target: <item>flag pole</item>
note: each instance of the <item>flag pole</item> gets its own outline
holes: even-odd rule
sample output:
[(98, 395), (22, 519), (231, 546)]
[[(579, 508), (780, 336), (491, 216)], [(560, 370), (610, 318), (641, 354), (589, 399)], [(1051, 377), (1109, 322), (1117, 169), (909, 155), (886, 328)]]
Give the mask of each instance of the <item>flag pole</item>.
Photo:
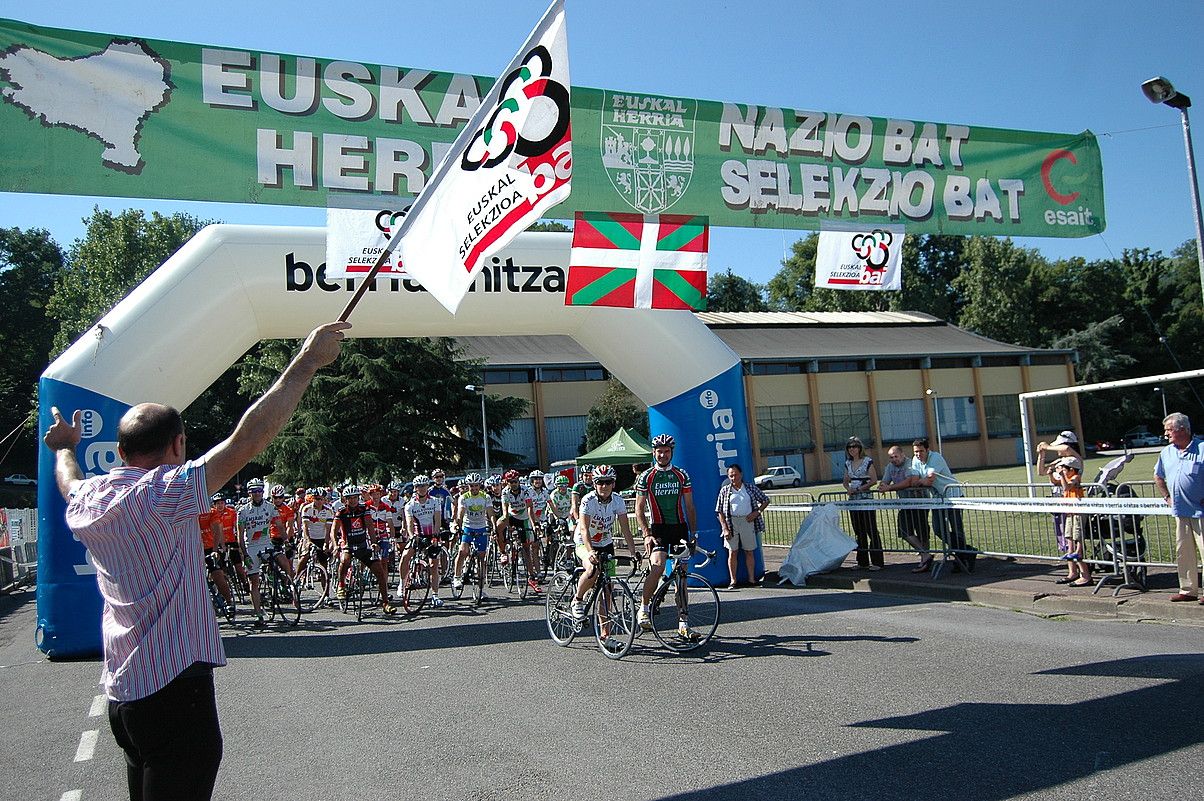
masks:
[(338, 322), (346, 322), (357, 305), (376, 277), (391, 254), (393, 249), (392, 240), (384, 249), (369, 272), (362, 281), (358, 289), (346, 305), (338, 318)]

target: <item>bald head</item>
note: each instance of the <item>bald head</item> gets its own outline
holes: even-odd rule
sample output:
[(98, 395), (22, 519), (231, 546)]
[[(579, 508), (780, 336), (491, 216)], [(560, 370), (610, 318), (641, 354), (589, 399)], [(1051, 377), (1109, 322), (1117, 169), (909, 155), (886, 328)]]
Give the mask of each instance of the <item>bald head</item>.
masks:
[(143, 403), (133, 407), (121, 418), (118, 428), (118, 444), (124, 459), (130, 463), (142, 459), (161, 457), (184, 431), (182, 417), (176, 409), (161, 404)]

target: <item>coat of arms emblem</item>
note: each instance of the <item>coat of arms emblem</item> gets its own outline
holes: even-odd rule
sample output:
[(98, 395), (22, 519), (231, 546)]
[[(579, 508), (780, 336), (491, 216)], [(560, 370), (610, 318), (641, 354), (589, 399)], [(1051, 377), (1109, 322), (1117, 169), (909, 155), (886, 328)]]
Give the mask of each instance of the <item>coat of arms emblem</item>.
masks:
[(605, 91), (603, 95), (602, 124), (600, 139), (603, 165), (615, 189), (628, 205), (640, 212), (654, 214), (670, 208), (683, 196), (689, 184), (694, 168), (696, 101), (691, 100)]

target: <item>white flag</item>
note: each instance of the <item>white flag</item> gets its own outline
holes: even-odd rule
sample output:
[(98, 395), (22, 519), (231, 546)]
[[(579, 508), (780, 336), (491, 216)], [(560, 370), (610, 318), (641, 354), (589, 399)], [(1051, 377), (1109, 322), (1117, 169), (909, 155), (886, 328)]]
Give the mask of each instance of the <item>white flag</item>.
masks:
[(399, 256), (404, 269), (453, 314), (488, 256), (504, 247), (519, 233), (569, 195), (572, 166), (567, 38), (563, 0), (555, 0), (443, 159), (390, 241), (391, 247), (400, 243)]
[[(343, 278), (362, 278), (372, 269), (405, 212), (384, 208), (331, 208), (327, 210), (327, 245), (324, 277), (328, 280)], [(390, 254), (378, 274), (384, 277), (408, 277), (397, 261), (395, 254)], [(382, 198), (374, 197), (364, 199), (380, 205)]]
[(901, 256), (904, 238), (904, 227), (897, 225), (883, 225), (859, 230), (821, 229), (816, 260), (815, 287), (844, 290), (901, 290)]

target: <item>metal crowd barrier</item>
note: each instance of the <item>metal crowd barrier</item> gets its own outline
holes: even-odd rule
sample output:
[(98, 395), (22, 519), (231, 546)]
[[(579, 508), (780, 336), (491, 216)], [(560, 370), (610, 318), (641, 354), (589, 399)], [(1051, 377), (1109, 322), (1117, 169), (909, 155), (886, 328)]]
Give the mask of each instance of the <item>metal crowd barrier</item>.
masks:
[(6, 593), (25, 585), (36, 583), (37, 557), (37, 511), (31, 509), (9, 510), (0, 510), (0, 517), (3, 521), (4, 530), (0, 534), (0, 593)]

